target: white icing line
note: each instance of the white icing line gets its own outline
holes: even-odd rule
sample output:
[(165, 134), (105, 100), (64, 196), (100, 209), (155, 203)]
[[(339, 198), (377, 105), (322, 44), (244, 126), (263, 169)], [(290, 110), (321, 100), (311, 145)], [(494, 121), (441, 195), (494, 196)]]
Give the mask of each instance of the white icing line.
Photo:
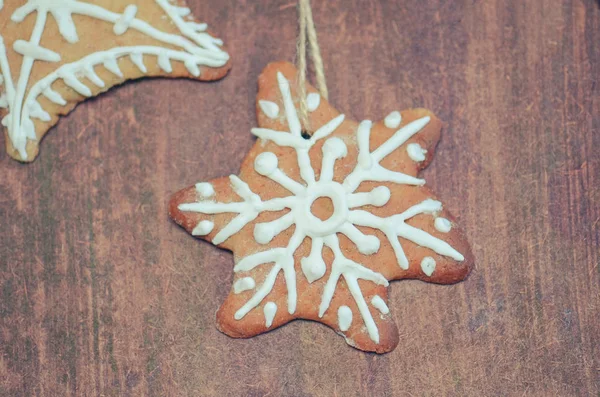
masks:
[(105, 87), (105, 83), (104, 82), (96, 73), (93, 66), (89, 65), (86, 65), (85, 69), (84, 67), (83, 73), (85, 76), (87, 78), (94, 84), (99, 87)]
[(182, 7), (176, 6), (174, 7), (177, 14), (181, 17), (185, 17), (191, 14), (191, 10), (189, 8), (185, 7)]
[[(116, 59), (129, 55), (133, 53), (158, 56), (162, 52), (167, 51), (170, 58), (177, 61), (185, 62), (191, 58), (198, 58), (182, 51), (168, 50), (160, 47), (144, 46), (137, 46), (135, 47), (118, 47), (104, 52), (92, 54), (72, 64), (66, 64), (36, 83), (29, 91), (26, 101), (36, 98), (42, 93), (46, 94), (45, 90), (55, 81), (62, 78), (66, 84), (72, 86), (72, 88), (77, 87), (76, 91), (83, 96), (91, 96), (91, 91), (83, 84), (77, 81), (75, 74), (78, 70), (82, 70), (87, 65), (103, 64), (103, 66), (112, 68), (115, 72), (120, 71), (116, 62), (107, 62), (107, 57), (113, 57)], [(26, 108), (24, 109), (22, 118), (23, 122), (28, 119), (29, 115)], [(26, 160), (26, 152), (22, 152), (21, 157)]]
[(348, 202), (349, 208), (354, 208), (367, 205), (372, 205), (377, 207), (381, 207), (387, 204), (391, 196), (391, 192), (389, 188), (385, 186), (379, 186), (368, 192), (364, 192), (352, 193), (348, 195)]
[(277, 72), (277, 77), (278, 85), (284, 101), (284, 106), (287, 120), (289, 128), (291, 135), (297, 138), (303, 139), (301, 136), (301, 125), (297, 115), (295, 107), (292, 98), (290, 88), (290, 83), (284, 76), (281, 72)]
[(137, 6), (133, 5), (128, 5), (125, 9), (124, 13), (118, 18), (113, 27), (113, 32), (117, 35), (121, 35), (125, 33), (129, 28), (137, 13)]
[(427, 153), (427, 150), (423, 149), (418, 143), (412, 143), (408, 144), (406, 149), (409, 156), (413, 161), (417, 162), (421, 162), (425, 160), (426, 158), (425, 154)]
[(355, 210), (350, 212), (349, 220), (356, 225), (372, 227), (381, 230), (387, 237), (395, 253), (399, 266), (403, 269), (408, 269), (408, 261), (399, 242), (398, 237), (402, 237), (417, 244), (431, 249), (438, 254), (448, 256), (458, 261), (464, 260), (464, 256), (454, 249), (447, 243), (419, 229), (405, 223), (406, 220), (423, 213), (434, 213), (439, 211), (443, 208), (439, 201), (428, 199), (408, 209), (401, 214), (393, 215), (387, 218), (381, 218), (363, 210)]
[(259, 105), (263, 113), (268, 117), (272, 119), (274, 119), (278, 116), (279, 112), (279, 106), (275, 103), (270, 101), (264, 100), (259, 100)]
[(334, 137), (326, 140), (322, 148), (323, 155), (320, 179), (320, 181), (333, 181), (335, 161), (342, 158), (346, 157), (347, 153), (347, 146), (340, 138)]
[(218, 52), (227, 56), (227, 55), (219, 46), (223, 44), (222, 40), (215, 38), (204, 32), (207, 28), (206, 24), (200, 24), (193, 22), (188, 22), (184, 21), (176, 9), (177, 7), (172, 5), (166, 0), (154, 0), (161, 6), (184, 36), (196, 43), (196, 44), (214, 52)]
[(435, 270), (436, 266), (436, 261), (431, 257), (427, 256), (422, 259), (421, 264), (421, 268), (424, 273), (429, 277), (431, 277), (431, 276)]
[(188, 60), (184, 62), (184, 66), (185, 66), (189, 73), (196, 77), (198, 77), (201, 73), (199, 68), (197, 64), (196, 63), (191, 61), (192, 60)]
[(52, 102), (59, 105), (63, 106), (67, 104), (66, 100), (58, 93), (50, 88), (51, 87), (47, 87), (47, 88), (43, 90), (41, 94), (43, 95)]
[(272, 324), (277, 311), (277, 305), (273, 302), (267, 302), (264, 307), (265, 325), (268, 329)]
[(451, 222), (447, 219), (445, 218), (439, 217), (435, 219), (434, 223), (435, 229), (443, 233), (447, 233), (451, 231), (452, 226)]
[(396, 111), (393, 111), (385, 117), (384, 121), (384, 125), (388, 128), (393, 129), (398, 128), (401, 122), (402, 118), (400, 112)]
[(344, 185), (348, 192), (353, 192), (363, 181), (390, 182), (399, 184), (418, 185), (424, 185), (425, 181), (403, 173), (391, 171), (382, 167), (380, 161), (399, 147), (415, 134), (417, 133), (429, 123), (430, 117), (427, 116), (412, 122), (400, 129), (390, 138), (378, 148), (374, 151), (370, 152), (368, 145), (370, 133), (372, 125), (370, 121), (363, 121), (359, 127), (357, 133), (357, 137), (359, 149), (359, 159), (357, 165), (350, 175), (348, 175), (344, 181)]
[[(208, 27), (206, 23), (199, 23), (191, 21), (187, 21), (186, 24), (189, 28), (195, 32), (205, 32)], [(216, 40), (220, 41), (221, 40), (215, 39)]]
[(351, 240), (355, 244), (357, 248), (360, 253), (366, 255), (370, 255), (374, 254), (378, 252), (380, 247), (380, 240), (376, 236), (364, 234), (350, 222), (346, 222), (341, 227), (339, 231)]
[(170, 60), (168, 56), (164, 54), (159, 54), (158, 57), (158, 64), (161, 69), (167, 73), (172, 73), (173, 70), (172, 67)]
[(48, 49), (42, 47), (34, 43), (32, 43), (22, 40), (16, 40), (13, 44), (13, 49), (18, 53), (24, 56), (30, 57), (36, 60), (51, 62), (58, 62), (61, 60), (61, 56), (57, 53)]
[(32, 118), (36, 118), (42, 121), (47, 122), (51, 120), (51, 117), (46, 111), (45, 112), (37, 101), (33, 101), (27, 104), (28, 107)]
[[(32, 122), (29, 118), (25, 123), (18, 118), (23, 108), (23, 104), (29, 101), (24, 100), (25, 92), (35, 58), (29, 55), (24, 55), (20, 75), (16, 87), (15, 95), (11, 99), (12, 104), (9, 104), (8, 124), (9, 136), (13, 144), (18, 151), (21, 158), (26, 159), (27, 157), (26, 146), (27, 138), (34, 139), (35, 135)], [(39, 45), (46, 21), (47, 17), (47, 12), (38, 12), (29, 43), (32, 45)], [(11, 18), (14, 21), (15, 14), (32, 4), (28, 3), (16, 11)], [(20, 126), (24, 127), (20, 135), (15, 134), (15, 130), (20, 130)], [(2, 50), (6, 51), (4, 45)]]
[(13, 98), (15, 94), (15, 91), (11, 75), (10, 66), (7, 57), (6, 49), (2, 35), (0, 33), (0, 72), (4, 77), (3, 82), (9, 103), (12, 102)]
[(325, 239), (325, 243), (334, 253), (334, 259), (330, 276), (325, 286), (321, 303), (319, 307), (319, 317), (322, 317), (329, 307), (338, 283), (340, 277), (343, 276), (348, 288), (358, 307), (370, 337), (375, 343), (379, 343), (379, 332), (368, 307), (358, 283), (358, 279), (368, 280), (380, 285), (388, 286), (388, 282), (383, 276), (360, 264), (346, 258), (341, 251), (338, 238), (334, 233)]
[(256, 285), (254, 279), (251, 277), (245, 277), (238, 279), (234, 284), (234, 293), (237, 294), (249, 290), (254, 289)]
[(387, 305), (383, 299), (378, 295), (376, 295), (372, 297), (371, 303), (380, 313), (385, 315), (389, 313), (389, 309)]
[(287, 229), (294, 224), (294, 215), (290, 212), (277, 219), (270, 222), (260, 223), (255, 225), (254, 232), (254, 237), (256, 241), (260, 244), (267, 244), (276, 236)]
[(344, 332), (348, 330), (350, 327), (352, 323), (352, 310), (347, 306), (343, 305), (338, 308), (338, 323), (340, 330)]
[(320, 105), (321, 97), (318, 93), (309, 93), (306, 98), (307, 106), (308, 111), (312, 112), (316, 110), (319, 106)]
[(408, 124), (399, 130), (389, 139), (372, 153), (373, 160), (377, 163), (394, 151), (415, 134), (421, 131), (430, 121), (430, 117), (428, 116), (416, 120)]
[[(85, 84), (81, 83), (75, 75), (66, 75), (62, 78), (65, 84), (74, 90), (79, 94), (85, 97), (89, 97), (92, 96), (92, 92)], [(25, 109), (24, 112), (25, 114)]]
[(301, 258), (301, 268), (305, 276), (309, 283), (312, 283), (317, 280), (321, 278), (325, 275), (327, 268), (322, 256), (323, 242), (323, 238), (313, 238), (312, 241), (311, 251), (308, 257)]
[[(118, 65), (117, 59), (112, 57), (106, 57), (103, 62), (103, 66), (109, 71), (115, 75), (121, 78), (123, 78), (123, 74)], [(161, 55), (162, 54), (159, 54), (159, 59)]]
[(144, 63), (142, 54), (137, 52), (132, 52), (129, 56), (132, 63), (143, 73), (147, 73), (147, 69)]

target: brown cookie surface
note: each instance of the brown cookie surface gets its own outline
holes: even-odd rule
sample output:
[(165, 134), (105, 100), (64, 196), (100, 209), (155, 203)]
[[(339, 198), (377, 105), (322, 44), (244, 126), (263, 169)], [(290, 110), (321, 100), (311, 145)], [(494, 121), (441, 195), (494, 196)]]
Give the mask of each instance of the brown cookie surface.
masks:
[(312, 87), (308, 87), (309, 126), (302, 126), (297, 115), (296, 68), (288, 63), (274, 63), (267, 66), (259, 78), (257, 105), (258, 128), (251, 130), (259, 139), (243, 162), (239, 175), (197, 184), (174, 194), (170, 204), (170, 216), (188, 232), (234, 252), (234, 284), (231, 292), (217, 314), (218, 329), (233, 337), (250, 337), (275, 328), (297, 318), (313, 320), (326, 324), (345, 337), (347, 343), (359, 349), (381, 353), (393, 350), (398, 343), (398, 333), (386, 303), (388, 281), (411, 278), (441, 284), (453, 283), (464, 279), (472, 269), (473, 261), (469, 245), (449, 214), (416, 174), (431, 162), (442, 124), (428, 109), (414, 109), (392, 113), (380, 122), (353, 122), (338, 112)]
[(39, 150), (39, 142), (48, 130), (58, 122), (59, 116), (67, 114), (81, 101), (99, 94), (127, 80), (148, 76), (184, 77), (207, 81), (219, 79), (230, 69), (229, 56), (221, 47), (223, 42), (209, 32), (205, 23), (197, 22), (183, 1), (161, 0), (105, 0), (89, 1), (67, 0), (17, 0), (0, 4), (0, 117), (5, 130), (7, 150), (12, 157), (21, 161), (33, 161)]

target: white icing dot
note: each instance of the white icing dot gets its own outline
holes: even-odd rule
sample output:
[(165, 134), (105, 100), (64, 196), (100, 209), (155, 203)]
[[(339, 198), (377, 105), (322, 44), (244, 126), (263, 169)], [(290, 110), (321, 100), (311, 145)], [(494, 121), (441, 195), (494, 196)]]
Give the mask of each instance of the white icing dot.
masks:
[(340, 138), (334, 137), (328, 139), (325, 143), (322, 148), (323, 153), (331, 154), (336, 159), (344, 158), (347, 154), (347, 146)]
[(311, 255), (310, 257), (306, 257), (301, 259), (301, 267), (303, 272), (309, 283), (311, 283), (323, 277), (326, 272), (326, 266), (324, 262), (321, 257), (313, 256)]
[(412, 160), (416, 162), (420, 162), (425, 160), (425, 155), (428, 151), (424, 149), (417, 143), (412, 143), (408, 145), (407, 146), (407, 151), (409, 156)]
[(375, 295), (371, 300), (371, 304), (379, 311), (383, 314), (387, 314), (389, 313), (389, 309), (385, 302), (379, 295)]
[(214, 188), (211, 183), (203, 182), (201, 183), (197, 183), (195, 186), (197, 193), (202, 197), (207, 198), (212, 197), (215, 193)]
[(451, 222), (447, 219), (445, 218), (439, 217), (435, 219), (434, 223), (435, 229), (441, 232), (446, 233), (450, 232), (452, 226)]
[(267, 302), (264, 307), (263, 312), (264, 310), (265, 320), (265, 324), (267, 328), (271, 327), (274, 318), (277, 311), (277, 305), (273, 302)]
[(400, 112), (396, 111), (392, 111), (389, 115), (385, 117), (384, 122), (385, 126), (388, 128), (398, 128), (402, 120)]
[(359, 252), (365, 255), (371, 255), (377, 253), (380, 247), (380, 240), (375, 236), (371, 235), (367, 235), (362, 238), (359, 242), (358, 248)]
[(431, 276), (435, 270), (436, 265), (436, 261), (431, 257), (427, 256), (429, 257), (424, 257), (422, 261), (421, 262), (421, 267), (423, 271), (427, 276)]
[(272, 119), (274, 119), (278, 116), (279, 112), (279, 107), (276, 103), (269, 101), (263, 100), (259, 100), (259, 105), (263, 113), (268, 117)]
[(276, 230), (272, 224), (266, 223), (256, 224), (254, 230), (254, 237), (256, 241), (260, 244), (267, 244), (274, 238)]
[(245, 278), (238, 279), (234, 284), (234, 293), (237, 294), (241, 293), (241, 292), (255, 288), (256, 285), (254, 279), (251, 277), (243, 277)]
[(197, 236), (203, 236), (207, 235), (212, 231), (214, 227), (214, 223), (212, 221), (204, 220), (200, 222), (199, 222), (197, 226), (193, 229), (192, 234), (192, 235)]
[(338, 312), (338, 321), (339, 327), (341, 331), (346, 331), (349, 329), (352, 322), (352, 310), (347, 306), (344, 305), (339, 307)]
[(391, 193), (389, 188), (385, 186), (380, 186), (375, 188), (370, 192), (371, 202), (372, 205), (379, 207), (383, 206), (388, 203), (391, 196)]
[(319, 107), (320, 103), (321, 97), (319, 94), (315, 93), (309, 93), (306, 99), (307, 101), (307, 107), (308, 111), (312, 112), (316, 110)]
[(272, 174), (276, 170), (278, 166), (278, 161), (277, 157), (274, 153), (270, 152), (264, 152), (256, 157), (254, 165), (256, 171), (260, 174), (264, 176), (268, 176)]

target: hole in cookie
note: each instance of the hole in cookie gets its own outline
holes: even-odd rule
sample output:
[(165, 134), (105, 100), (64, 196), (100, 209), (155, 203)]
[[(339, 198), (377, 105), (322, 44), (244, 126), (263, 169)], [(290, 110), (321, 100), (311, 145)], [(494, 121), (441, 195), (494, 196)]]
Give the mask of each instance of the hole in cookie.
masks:
[(302, 129), (301, 135), (305, 140), (309, 140), (311, 137), (311, 136), (307, 131), (303, 130)]
[(316, 217), (323, 221), (327, 220), (333, 215), (334, 209), (333, 201), (328, 197), (320, 197), (315, 200), (311, 206), (311, 213)]

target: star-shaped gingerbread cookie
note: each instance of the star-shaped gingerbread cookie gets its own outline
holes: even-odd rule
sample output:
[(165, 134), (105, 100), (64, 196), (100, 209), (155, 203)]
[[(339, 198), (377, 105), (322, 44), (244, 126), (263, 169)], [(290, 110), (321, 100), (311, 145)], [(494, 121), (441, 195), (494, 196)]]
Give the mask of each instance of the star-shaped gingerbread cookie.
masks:
[(223, 77), (230, 68), (228, 54), (221, 48), (222, 42), (207, 31), (207, 25), (195, 20), (182, 0), (15, 0), (4, 3), (0, 0), (0, 118), (5, 129), (7, 150), (12, 157), (21, 161), (33, 161), (38, 153), (38, 144), (49, 128), (56, 124), (60, 115), (67, 114), (80, 102), (127, 80), (148, 76), (187, 77), (202, 80), (214, 80)]
[(312, 88), (308, 86), (309, 127), (300, 124), (295, 84), (296, 68), (288, 63), (272, 63), (260, 75), (257, 109), (259, 127), (251, 130), (259, 139), (243, 162), (240, 174), (196, 184), (175, 194), (170, 202), (170, 216), (194, 236), (200, 237), (234, 253), (234, 283), (230, 294), (216, 315), (219, 329), (231, 337), (250, 337), (275, 328), (295, 319), (310, 319), (326, 324), (345, 337), (347, 343), (359, 349), (381, 353), (393, 350), (398, 342), (398, 332), (387, 305), (387, 287), (390, 280), (415, 279), (441, 284), (456, 283), (467, 276), (473, 264), (469, 245), (449, 214), (417, 175), (431, 160), (440, 135), (441, 123), (429, 110), (416, 109), (390, 113), (383, 121), (375, 123), (367, 120), (358, 123), (350, 120), (336, 110)]

